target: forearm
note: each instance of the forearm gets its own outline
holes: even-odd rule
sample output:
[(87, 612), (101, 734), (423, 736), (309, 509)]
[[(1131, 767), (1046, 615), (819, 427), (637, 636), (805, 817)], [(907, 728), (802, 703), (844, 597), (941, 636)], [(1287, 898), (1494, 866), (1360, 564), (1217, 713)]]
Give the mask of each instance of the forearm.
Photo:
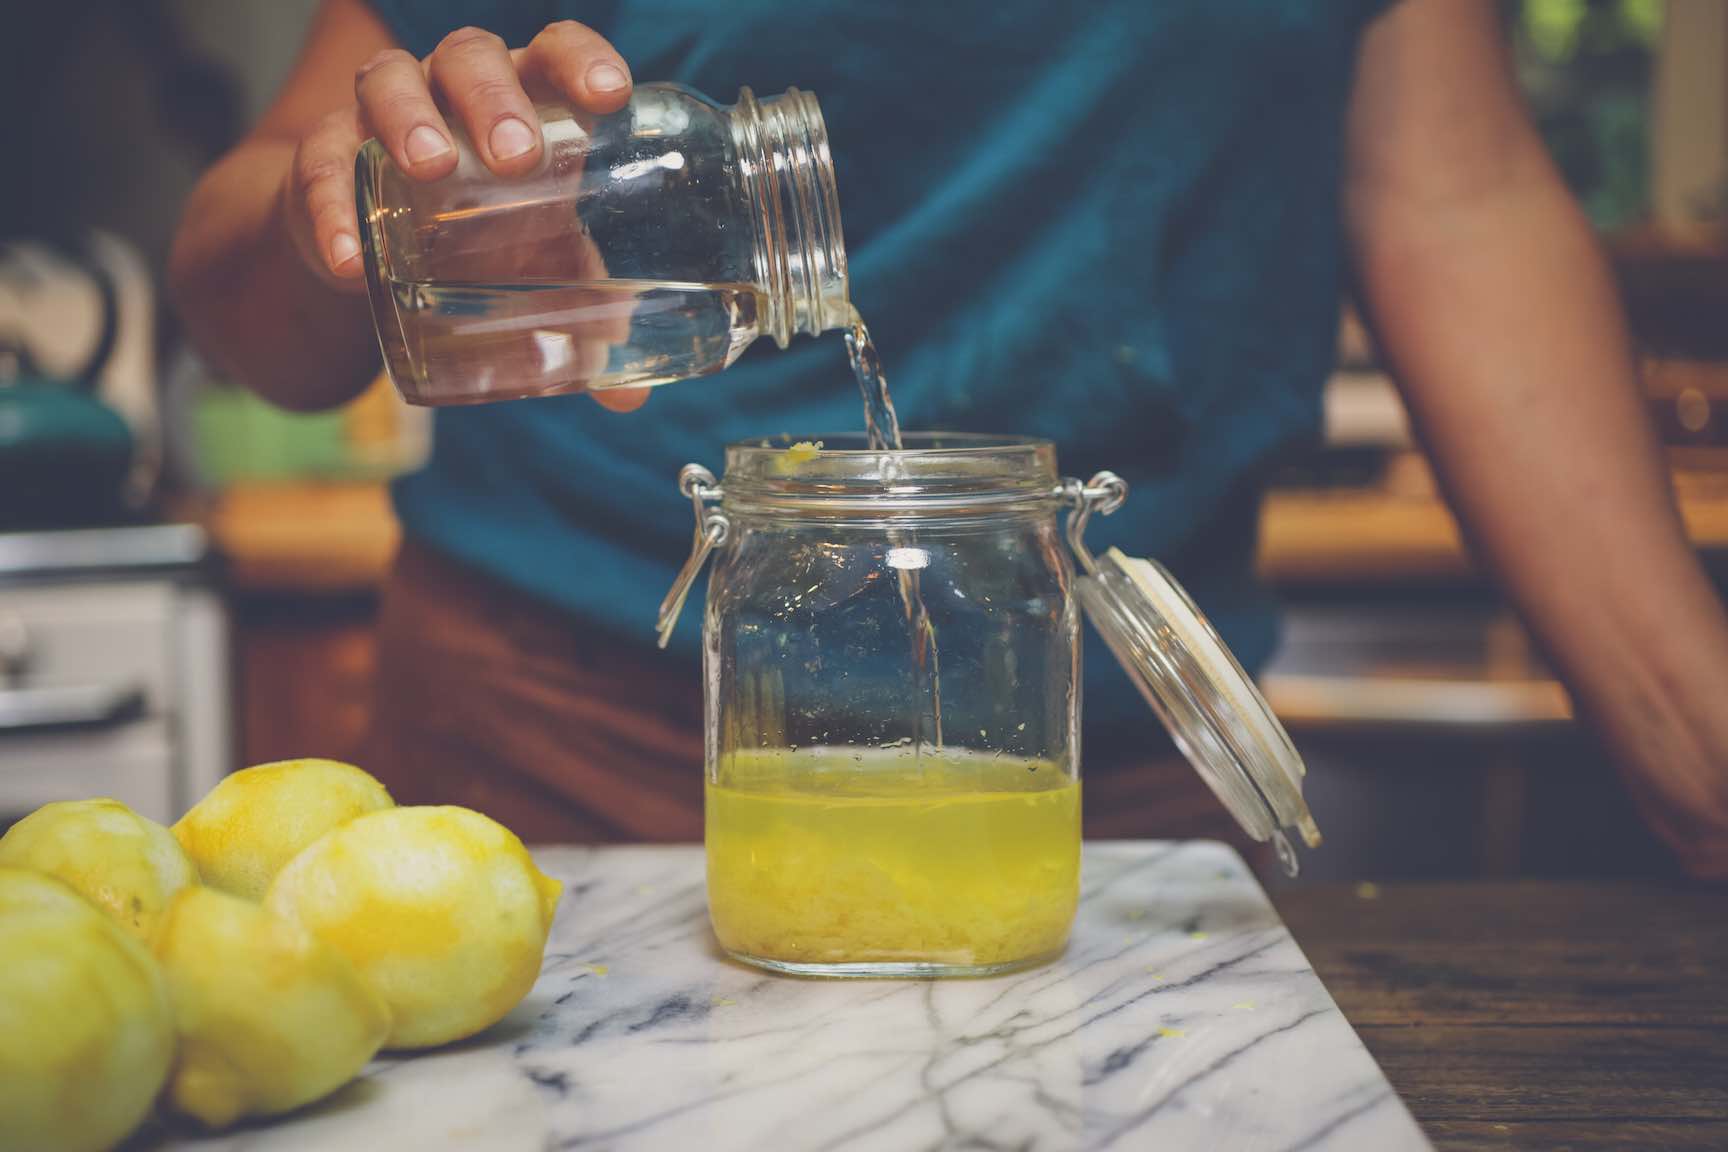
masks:
[(1728, 808), (1728, 621), (1686, 540), (1671, 497), (1666, 469), (1645, 416), (1617, 299), (1593, 235), (1545, 161), (1531, 156), (1490, 189), (1436, 202), (1363, 193), (1351, 205), (1358, 277), (1375, 329), (1454, 506), (1480, 554), (1496, 571), (1566, 678), (1579, 704), (1596, 720), (1639, 784), (1659, 780), (1674, 810), (1652, 816), (1672, 841), (1688, 840), (1687, 819), (1713, 821)]
[(280, 406), (312, 410), (342, 403), (362, 391), (378, 369), (378, 352), (364, 295), (321, 281), (298, 255), (282, 219), (281, 186), (294, 154), (293, 142), (257, 138), (243, 143), (208, 172), (189, 199), (170, 263), (170, 289), (195, 345), (218, 367)]

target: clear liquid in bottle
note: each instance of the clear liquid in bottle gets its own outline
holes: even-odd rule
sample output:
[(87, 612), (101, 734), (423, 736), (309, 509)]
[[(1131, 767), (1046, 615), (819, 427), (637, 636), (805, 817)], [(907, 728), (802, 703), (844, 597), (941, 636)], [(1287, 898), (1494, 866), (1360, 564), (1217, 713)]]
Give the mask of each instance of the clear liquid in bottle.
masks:
[(732, 364), (760, 332), (762, 301), (753, 285), (616, 279), (498, 284), (385, 279), (398, 331), (380, 328), (383, 341), (398, 341), (410, 351), (416, 375), (396, 382), (409, 402), (424, 405), (462, 404), (624, 387), (644, 387), (715, 373)]

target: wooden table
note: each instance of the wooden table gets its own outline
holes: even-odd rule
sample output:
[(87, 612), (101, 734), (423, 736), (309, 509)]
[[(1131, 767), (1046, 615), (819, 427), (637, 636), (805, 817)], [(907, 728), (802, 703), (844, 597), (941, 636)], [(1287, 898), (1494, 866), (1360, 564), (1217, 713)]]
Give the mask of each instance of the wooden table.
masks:
[(1275, 893), (1275, 903), (1341, 1008), (1439, 1149), (1728, 1149), (1728, 891), (1644, 885), (1482, 884), (1294, 888)]

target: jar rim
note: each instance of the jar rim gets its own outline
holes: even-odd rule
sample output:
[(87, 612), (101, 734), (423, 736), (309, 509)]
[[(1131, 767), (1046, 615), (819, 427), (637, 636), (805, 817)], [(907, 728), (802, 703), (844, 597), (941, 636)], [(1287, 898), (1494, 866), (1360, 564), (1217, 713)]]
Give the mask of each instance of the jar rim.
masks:
[[(1012, 452), (1054, 447), (1052, 440), (1041, 437), (961, 431), (909, 431), (902, 434), (903, 451), (895, 454), (908, 458), (938, 454), (973, 452)], [(863, 432), (846, 432), (809, 436), (796, 436), (786, 433), (731, 442), (727, 446), (728, 460), (734, 452), (782, 453), (803, 444), (821, 444), (823, 453), (845, 453), (855, 455), (883, 455), (885, 450), (870, 447)]]
[(850, 513), (947, 516), (996, 513), (1024, 508), (1041, 510), (1061, 497), (1053, 442), (1035, 437), (940, 431), (907, 433), (904, 451), (871, 449), (860, 432), (799, 438), (783, 435), (728, 444), (722, 486), (726, 506), (732, 510), (795, 511), (801, 509), (830, 515)]

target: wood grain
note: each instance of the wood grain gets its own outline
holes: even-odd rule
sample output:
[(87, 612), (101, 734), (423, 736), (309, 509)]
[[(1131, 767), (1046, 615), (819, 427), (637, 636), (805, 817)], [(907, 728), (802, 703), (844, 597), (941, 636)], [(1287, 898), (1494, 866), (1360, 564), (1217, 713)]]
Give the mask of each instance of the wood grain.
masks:
[(1627, 884), (1486, 883), (1473, 885), (1392, 885), (1362, 893), (1342, 887), (1292, 888), (1276, 893), (1278, 907), (1335, 998), (1437, 1146), (1444, 1149), (1554, 1148), (1728, 1148), (1728, 894), (1708, 889)]

